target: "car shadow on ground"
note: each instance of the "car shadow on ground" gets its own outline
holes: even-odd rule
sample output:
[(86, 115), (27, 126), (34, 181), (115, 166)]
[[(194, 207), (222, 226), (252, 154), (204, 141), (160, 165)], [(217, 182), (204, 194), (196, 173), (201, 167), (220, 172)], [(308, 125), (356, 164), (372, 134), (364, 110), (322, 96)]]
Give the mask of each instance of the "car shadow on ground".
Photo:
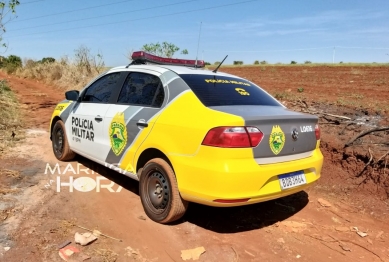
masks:
[(262, 228), (270, 226), (277, 222), (282, 221), (292, 216), (302, 210), (309, 203), (308, 194), (304, 191), (278, 199), (250, 205), (235, 207), (213, 207), (192, 203), (191, 203), (185, 216), (181, 220), (187, 221), (205, 229), (220, 233), (234, 233), (248, 231)]
[(119, 173), (109, 168), (92, 161), (79, 155), (78, 154), (74, 160), (75, 161), (83, 165), (89, 169), (94, 171), (96, 173), (112, 181), (118, 185), (122, 186), (123, 188), (132, 192), (138, 195), (139, 195), (139, 185), (138, 181)]
[[(191, 202), (185, 216), (170, 225), (176, 225), (187, 221), (205, 229), (220, 233), (234, 233), (248, 231), (263, 228), (272, 225), (277, 222), (282, 221), (292, 216), (302, 210), (309, 202), (308, 194), (304, 191), (278, 199), (245, 206), (220, 208), (221, 207), (213, 207), (192, 203)], [(116, 172), (83, 157), (78, 156), (76, 160), (83, 165), (119, 185), (135, 194), (139, 195), (139, 182)]]

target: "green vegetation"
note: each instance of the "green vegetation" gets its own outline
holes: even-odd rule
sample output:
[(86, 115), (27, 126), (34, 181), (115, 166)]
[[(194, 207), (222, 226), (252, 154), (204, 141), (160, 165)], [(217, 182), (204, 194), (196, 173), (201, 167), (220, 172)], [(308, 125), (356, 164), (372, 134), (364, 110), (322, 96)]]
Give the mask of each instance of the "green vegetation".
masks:
[(267, 65), (269, 63), (265, 60), (264, 60), (260, 62), (257, 60), (254, 62), (254, 65), (259, 65), (259, 64), (263, 65)]
[(297, 64), (297, 62), (292, 60), (290, 64)]
[[(16, 13), (16, 7), (21, 3), (17, 0), (10, 0), (8, 1), (0, 1), (0, 41), (1, 43), (3, 39), (2, 36), (6, 31), (5, 25), (11, 20), (12, 20)], [(8, 46), (4, 43), (2, 45), (5, 49)]]
[(14, 73), (17, 69), (22, 67), (22, 61), (20, 57), (15, 55), (9, 55), (8, 57), (4, 57), (0, 56), (0, 68), (4, 69), (8, 74)]
[(41, 58), (43, 59), (37, 62), (44, 63), (54, 63), (55, 61), (55, 59), (51, 57), (44, 57), (46, 58)]
[(233, 65), (243, 65), (243, 61), (233, 61)]
[(13, 145), (15, 141), (19, 140), (21, 136), (17, 136), (13, 137), (12, 134), (20, 125), (20, 118), (19, 105), (15, 96), (8, 84), (6, 80), (0, 80), (0, 113), (1, 111), (0, 118), (0, 156), (4, 150), (8, 147)]
[[(161, 45), (158, 41), (157, 43), (152, 43), (143, 45), (141, 49), (142, 50), (149, 53), (159, 56), (165, 57), (172, 58), (176, 52), (180, 50), (181, 49), (172, 43), (164, 42), (163, 41)], [(187, 55), (189, 50), (185, 49), (181, 51), (181, 54), (186, 55)]]

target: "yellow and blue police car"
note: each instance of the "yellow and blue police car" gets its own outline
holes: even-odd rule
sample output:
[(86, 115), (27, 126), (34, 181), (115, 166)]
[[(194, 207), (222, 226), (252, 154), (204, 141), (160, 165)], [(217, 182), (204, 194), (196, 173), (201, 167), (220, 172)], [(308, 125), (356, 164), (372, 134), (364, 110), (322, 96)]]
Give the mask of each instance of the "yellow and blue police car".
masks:
[(290, 111), (264, 90), (248, 80), (232, 75), (204, 69), (204, 61), (162, 58), (141, 51), (132, 53), (133, 62), (127, 66), (112, 68), (95, 79), (80, 91), (73, 90), (65, 93), (66, 99), (58, 104), (53, 113), (50, 126), (50, 136), (54, 153), (57, 159), (64, 161), (70, 160), (78, 154), (98, 163), (112, 168), (119, 173), (139, 181), (139, 194), (146, 214), (153, 220), (160, 223), (168, 223), (183, 217), (190, 201), (212, 206), (225, 207), (251, 204), (278, 198), (301, 191), (319, 179), (324, 159), (319, 148), (320, 134), (317, 116)]

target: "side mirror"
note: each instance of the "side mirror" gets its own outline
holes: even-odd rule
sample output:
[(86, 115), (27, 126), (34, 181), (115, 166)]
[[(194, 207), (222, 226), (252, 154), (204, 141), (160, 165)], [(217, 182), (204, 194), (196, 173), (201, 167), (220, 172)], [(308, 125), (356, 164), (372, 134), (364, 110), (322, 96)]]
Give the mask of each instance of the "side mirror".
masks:
[(79, 97), (79, 91), (77, 90), (71, 90), (66, 92), (65, 93), (65, 98), (68, 100), (73, 101), (77, 101)]

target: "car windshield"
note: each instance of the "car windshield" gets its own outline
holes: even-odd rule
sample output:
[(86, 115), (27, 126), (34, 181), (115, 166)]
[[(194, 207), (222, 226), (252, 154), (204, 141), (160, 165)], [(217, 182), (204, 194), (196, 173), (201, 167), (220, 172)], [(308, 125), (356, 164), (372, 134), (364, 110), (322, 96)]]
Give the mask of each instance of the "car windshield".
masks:
[(221, 76), (190, 74), (181, 74), (180, 76), (188, 85), (203, 104), (208, 107), (213, 106), (243, 105), (279, 106), (281, 105), (271, 96), (259, 87), (243, 79)]

